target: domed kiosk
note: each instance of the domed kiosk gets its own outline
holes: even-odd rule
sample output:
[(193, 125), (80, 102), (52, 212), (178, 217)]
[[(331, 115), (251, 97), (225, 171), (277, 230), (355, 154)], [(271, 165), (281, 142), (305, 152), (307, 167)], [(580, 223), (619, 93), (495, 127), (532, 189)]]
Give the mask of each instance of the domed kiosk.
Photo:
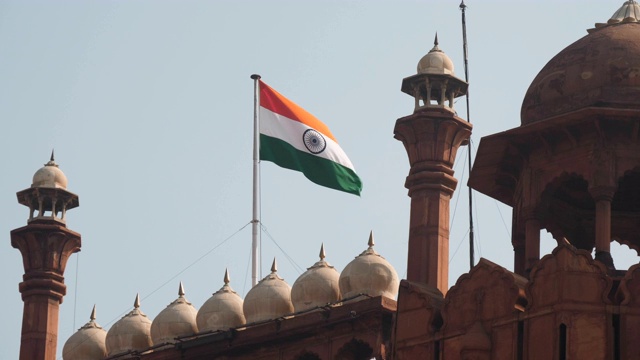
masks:
[(196, 317), (197, 311), (190, 302), (186, 299), (182, 281), (179, 286), (178, 298), (171, 303), (156, 316), (153, 321), (150, 328), (150, 333), (154, 346), (158, 346), (164, 344), (170, 344), (175, 343), (175, 338), (182, 336), (192, 335), (198, 332), (196, 321)]
[(271, 268), (271, 273), (264, 278), (247, 293), (243, 305), (243, 310), (247, 323), (252, 323), (267, 320), (275, 319), (294, 312), (294, 308), (291, 299), (291, 288), (284, 280), (277, 275), (277, 266), (275, 258)]
[(134, 302), (134, 309), (112, 325), (107, 334), (106, 341), (108, 356), (111, 356), (133, 352), (146, 350), (152, 346), (152, 341), (150, 333), (151, 321), (140, 309), (140, 299), (138, 294)]
[(587, 35), (565, 48), (547, 63), (532, 82), (522, 104), (520, 127), (482, 138), (469, 182), (469, 186), (514, 208), (512, 240), (515, 252), (515, 272), (526, 276), (540, 257), (540, 229), (547, 229), (559, 243), (567, 243), (590, 252), (595, 248), (596, 258), (613, 271), (614, 265), (610, 253), (610, 242), (614, 239), (637, 251), (640, 247), (640, 235), (635, 226), (640, 220), (640, 189), (636, 186), (640, 181), (640, 83), (640, 39), (639, 7), (636, 1), (627, 1), (606, 24), (597, 24)]

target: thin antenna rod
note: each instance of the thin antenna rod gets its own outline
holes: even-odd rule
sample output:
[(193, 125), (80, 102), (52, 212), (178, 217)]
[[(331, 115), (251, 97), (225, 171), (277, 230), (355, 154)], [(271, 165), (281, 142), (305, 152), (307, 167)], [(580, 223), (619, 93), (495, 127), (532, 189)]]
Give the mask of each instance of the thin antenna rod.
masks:
[[(469, 249), (470, 269), (472, 269), (475, 263), (474, 246), (474, 235), (473, 212), (473, 204), (472, 191), (471, 187), (468, 187), (469, 197), (468, 201), (469, 203)], [(468, 54), (467, 32), (466, 25), (466, 6), (463, 0), (459, 6), (462, 14), (463, 51), (464, 63), (465, 81), (469, 84)], [(470, 174), (472, 167), (472, 158), (471, 139), (469, 139), (468, 150), (468, 169)], [(467, 89), (466, 100), (467, 121), (471, 124), (469, 93)]]
[(254, 81), (254, 128), (253, 151), (253, 208), (251, 224), (252, 222), (252, 286), (255, 286), (258, 282), (259, 260), (258, 253), (260, 248), (259, 243), (260, 220), (259, 219), (260, 198), (259, 177), (259, 93), (259, 81), (262, 76), (255, 74), (251, 75), (251, 77)]

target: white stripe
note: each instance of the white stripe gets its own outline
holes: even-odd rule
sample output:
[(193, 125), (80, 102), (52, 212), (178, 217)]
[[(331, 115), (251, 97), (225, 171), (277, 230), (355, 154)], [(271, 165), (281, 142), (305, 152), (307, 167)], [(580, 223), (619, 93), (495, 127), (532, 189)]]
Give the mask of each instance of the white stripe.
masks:
[(312, 128), (298, 121), (292, 120), (286, 117), (271, 111), (263, 107), (260, 107), (260, 133), (268, 136), (282, 140), (288, 143), (298, 150), (304, 152), (320, 157), (325, 158), (342, 165), (355, 171), (354, 167), (347, 156), (338, 144), (331, 139), (323, 135), (326, 142), (326, 147), (324, 151), (318, 154), (313, 154), (308, 150), (303, 141), (303, 135), (306, 130)]

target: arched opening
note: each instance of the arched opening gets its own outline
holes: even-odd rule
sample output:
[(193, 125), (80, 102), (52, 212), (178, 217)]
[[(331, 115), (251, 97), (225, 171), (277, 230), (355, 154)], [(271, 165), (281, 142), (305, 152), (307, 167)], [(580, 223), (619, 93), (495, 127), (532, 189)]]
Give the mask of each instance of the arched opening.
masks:
[(366, 342), (356, 339), (352, 339), (341, 348), (336, 355), (335, 360), (368, 360), (375, 359), (374, 355), (373, 350)]

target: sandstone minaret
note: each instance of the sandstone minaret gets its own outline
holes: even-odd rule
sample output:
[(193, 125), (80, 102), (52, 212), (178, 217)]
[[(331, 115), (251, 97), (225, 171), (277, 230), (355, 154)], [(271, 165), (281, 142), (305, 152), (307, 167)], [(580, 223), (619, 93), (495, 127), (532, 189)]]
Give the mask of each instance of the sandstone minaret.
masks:
[(453, 64), (449, 57), (438, 48), (437, 36), (432, 50), (419, 61), (417, 69), (417, 74), (404, 79), (401, 90), (415, 98), (415, 108), (413, 114), (397, 120), (394, 131), (395, 138), (403, 142), (407, 152), (411, 168), (405, 184), (411, 198), (410, 230), (409, 237), (407, 280), (435, 287), (445, 294), (448, 288), (449, 226), (450, 200), (458, 182), (453, 176), (453, 166), (458, 148), (468, 142), (472, 127), (470, 123), (458, 117), (454, 109), (454, 99), (466, 94), (468, 84), (454, 76)]
[(20, 353), (20, 360), (56, 360), (59, 307), (66, 292), (63, 275), (68, 258), (74, 253), (79, 251), (81, 246), (81, 235), (66, 228), (66, 211), (79, 205), (78, 196), (66, 190), (67, 178), (55, 162), (52, 152), (51, 160), (34, 174), (31, 187), (17, 193), (18, 202), (30, 208), (30, 214), (26, 226), (11, 231), (11, 243), (13, 247), (19, 249), (22, 255), (25, 273), (19, 287), (24, 303)]

